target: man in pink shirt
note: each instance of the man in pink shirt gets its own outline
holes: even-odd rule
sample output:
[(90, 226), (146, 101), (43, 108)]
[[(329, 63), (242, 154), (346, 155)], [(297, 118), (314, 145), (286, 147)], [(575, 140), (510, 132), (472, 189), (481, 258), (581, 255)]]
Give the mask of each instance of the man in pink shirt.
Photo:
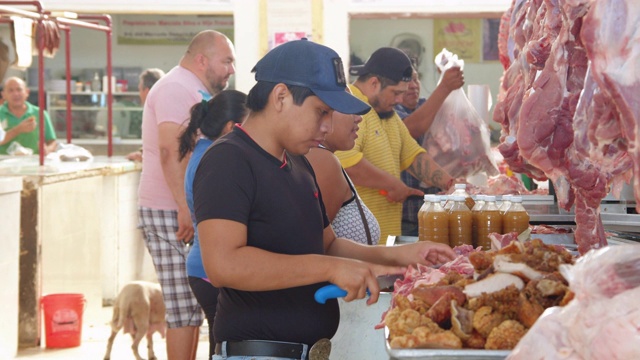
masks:
[(184, 360), (195, 359), (200, 326), (203, 320), (203, 314), (189, 286), (185, 263), (188, 251), (188, 243), (192, 240), (194, 231), (184, 192), (184, 176), (188, 158), (179, 162), (178, 137), (189, 121), (191, 106), (203, 100), (207, 100), (213, 95), (227, 87), (229, 78), (235, 71), (234, 64), (235, 56), (232, 42), (224, 34), (208, 29), (199, 33), (193, 38), (179, 64), (159, 80), (150, 91), (145, 102), (142, 121), (143, 163), (139, 191), (139, 216), (147, 247), (152, 257), (162, 289), (167, 311), (167, 356), (169, 360)]

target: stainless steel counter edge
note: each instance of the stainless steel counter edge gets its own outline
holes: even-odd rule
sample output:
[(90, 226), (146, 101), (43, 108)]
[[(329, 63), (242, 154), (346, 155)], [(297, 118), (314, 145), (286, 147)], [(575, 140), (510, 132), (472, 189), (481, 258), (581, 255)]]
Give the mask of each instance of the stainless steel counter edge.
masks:
[(8, 157), (4, 156), (0, 158), (0, 176), (6, 176), (8, 177), (19, 176), (23, 177), (25, 181), (38, 185), (50, 184), (84, 177), (118, 175), (129, 172), (140, 171), (142, 167), (141, 163), (131, 161), (122, 156), (107, 157), (105, 156), (96, 156), (92, 160), (83, 162), (71, 162), (45, 161), (44, 165), (40, 167), (37, 156), (13, 157)]

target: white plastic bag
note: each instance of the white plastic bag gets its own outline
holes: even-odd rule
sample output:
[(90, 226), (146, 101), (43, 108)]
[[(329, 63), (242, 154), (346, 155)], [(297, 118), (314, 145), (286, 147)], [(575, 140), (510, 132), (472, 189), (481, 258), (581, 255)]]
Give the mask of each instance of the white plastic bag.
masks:
[(575, 294), (574, 299), (565, 306), (548, 308), (512, 351), (508, 359), (525, 359), (529, 360), (542, 359), (640, 359), (640, 291), (640, 245), (630, 244), (609, 246), (596, 250), (591, 250), (583, 256), (572, 266), (562, 265), (560, 271), (568, 281), (571, 289)]
[(8, 146), (7, 150), (7, 154), (15, 156), (26, 155), (33, 155), (34, 152), (33, 149), (22, 146), (19, 142), (15, 141), (14, 141)]
[[(463, 89), (461, 88), (451, 92), (440, 108), (429, 130), (425, 135), (422, 145), (438, 164), (454, 178), (467, 177), (483, 172), (490, 176), (496, 176), (499, 172), (490, 148), (490, 136), (488, 127), (468, 99)], [(453, 54), (444, 48), (435, 58), (435, 62), (442, 74), (451, 67), (464, 67), (464, 61), (458, 59), (457, 55)]]
[(86, 149), (82, 147), (77, 145), (71, 144), (58, 143), (57, 150), (47, 155), (47, 159), (54, 161), (71, 162), (89, 162), (93, 160), (93, 155)]

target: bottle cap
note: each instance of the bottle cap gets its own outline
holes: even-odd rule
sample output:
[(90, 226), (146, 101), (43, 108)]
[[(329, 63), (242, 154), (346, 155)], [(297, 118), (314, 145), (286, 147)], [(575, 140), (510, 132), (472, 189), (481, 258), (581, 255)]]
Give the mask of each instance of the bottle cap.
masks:
[(523, 201), (522, 196), (512, 196), (510, 199), (511, 202), (520, 203)]
[(431, 202), (440, 202), (442, 200), (442, 196), (438, 195), (432, 195), (430, 199)]
[(484, 201), (489, 202), (495, 202), (496, 200), (496, 196), (490, 195), (485, 195), (484, 197)]
[(456, 183), (455, 185), (455, 189), (466, 189), (466, 184), (460, 183)]
[(510, 200), (513, 195), (511, 194), (504, 194), (506, 195), (502, 195), (502, 201), (510, 201)]
[(488, 195), (477, 194), (479, 195), (474, 195), (476, 196), (475, 201), (486, 201), (486, 196)]
[(461, 195), (454, 195), (453, 197), (453, 201), (465, 201), (465, 196)]

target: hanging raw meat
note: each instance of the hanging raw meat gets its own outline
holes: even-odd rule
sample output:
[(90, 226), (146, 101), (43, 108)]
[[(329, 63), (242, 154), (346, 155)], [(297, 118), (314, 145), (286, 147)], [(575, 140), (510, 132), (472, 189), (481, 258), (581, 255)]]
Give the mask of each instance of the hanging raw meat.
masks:
[[(638, 144), (638, 123), (640, 116), (640, 103), (637, 96), (640, 90), (640, 4), (633, 0), (516, 0), (510, 10), (511, 14), (502, 18), (511, 22), (508, 38), (500, 37), (501, 49), (507, 49), (511, 64), (503, 76), (501, 91), (494, 113), (494, 120), (502, 124), (501, 151), (506, 161), (513, 169), (539, 179), (541, 173), (553, 182), (560, 206), (568, 210), (575, 204), (576, 238), (581, 253), (607, 244), (599, 212), (599, 204), (614, 184), (614, 190), (630, 179), (632, 166), (636, 174), (634, 184), (636, 199), (640, 201), (640, 150)], [(511, 52), (510, 41), (514, 44)]]

